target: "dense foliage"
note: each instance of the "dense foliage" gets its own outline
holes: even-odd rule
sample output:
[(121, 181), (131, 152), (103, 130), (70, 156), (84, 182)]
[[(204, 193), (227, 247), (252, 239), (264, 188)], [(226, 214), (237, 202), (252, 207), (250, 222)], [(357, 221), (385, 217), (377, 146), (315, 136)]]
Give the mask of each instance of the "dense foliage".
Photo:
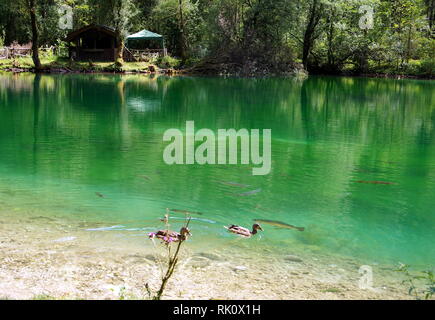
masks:
[(434, 34), (435, 0), (1, 0), (0, 5), (0, 43), (7, 45), (14, 41), (23, 43), (31, 41), (33, 33), (31, 20), (32, 4), (35, 10), (39, 45), (59, 45), (69, 30), (60, 29), (57, 24), (62, 13), (58, 9), (61, 4), (72, 7), (74, 29), (90, 23), (99, 23), (115, 27), (121, 37), (145, 28), (164, 35), (170, 52), (181, 59), (185, 68), (195, 65), (198, 70), (214, 72), (230, 72), (234, 71), (250, 74), (291, 71), (300, 65), (313, 72), (332, 73), (352, 72), (357, 73), (378, 73), (422, 75), (432, 76), (434, 67), (435, 38)]

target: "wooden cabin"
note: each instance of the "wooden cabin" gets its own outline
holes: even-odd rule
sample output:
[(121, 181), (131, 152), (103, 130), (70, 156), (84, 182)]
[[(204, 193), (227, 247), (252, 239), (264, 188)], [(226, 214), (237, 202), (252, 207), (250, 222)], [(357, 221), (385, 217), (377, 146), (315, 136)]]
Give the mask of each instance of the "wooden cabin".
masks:
[(90, 25), (69, 33), (65, 40), (68, 44), (69, 50), (69, 58), (76, 61), (115, 61), (117, 47), (118, 45), (118, 39), (114, 28), (102, 25)]

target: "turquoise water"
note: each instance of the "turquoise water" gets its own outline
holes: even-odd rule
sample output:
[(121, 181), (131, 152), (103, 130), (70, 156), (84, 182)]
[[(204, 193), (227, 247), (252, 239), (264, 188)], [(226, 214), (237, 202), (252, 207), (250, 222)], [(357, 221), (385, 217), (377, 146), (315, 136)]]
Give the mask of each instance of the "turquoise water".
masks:
[[(259, 79), (172, 77), (101, 75), (0, 75), (0, 204), (5, 208), (15, 208), (17, 212), (34, 209), (51, 216), (80, 221), (94, 221), (131, 228), (154, 228), (167, 207), (202, 212), (192, 224), (194, 241), (201, 242), (231, 239), (222, 226), (229, 223), (250, 226), (254, 218), (278, 220), (305, 228), (304, 232), (279, 229), (266, 225), (259, 241), (269, 243), (273, 250), (291, 246), (314, 247), (321, 251), (361, 258), (371, 262), (406, 263), (422, 266), (434, 265), (435, 251), (435, 81), (311, 77), (304, 81), (277, 78)], [(162, 141), (163, 133), (170, 128), (184, 129), (187, 120), (194, 120), (197, 129), (272, 129), (272, 172), (265, 176), (253, 176), (251, 165), (204, 166), (198, 165), (167, 166), (161, 158), (167, 143)], [(258, 189), (262, 191), (244, 198), (236, 195)], [(246, 189), (221, 183), (232, 182), (249, 185)], [(359, 183), (362, 181), (382, 181), (394, 184)]]

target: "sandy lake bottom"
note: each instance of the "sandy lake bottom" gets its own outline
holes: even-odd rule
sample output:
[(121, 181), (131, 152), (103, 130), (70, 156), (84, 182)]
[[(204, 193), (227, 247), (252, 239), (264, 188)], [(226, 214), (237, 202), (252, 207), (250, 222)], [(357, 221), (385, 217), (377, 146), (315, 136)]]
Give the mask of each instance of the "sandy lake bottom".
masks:
[[(164, 258), (165, 248), (160, 244), (154, 245), (147, 237), (147, 232), (135, 230), (119, 230), (108, 223), (67, 221), (45, 216), (34, 211), (20, 214), (3, 212), (0, 221), (0, 298), (8, 299), (148, 299), (145, 283), (156, 289), (159, 283), (160, 270), (158, 260)], [(402, 284), (403, 276), (394, 271), (395, 266), (376, 264), (370, 266), (373, 271), (373, 287), (366, 289), (360, 289), (361, 275), (359, 271), (363, 262), (353, 258), (322, 253), (314, 247), (284, 248), (278, 252), (262, 241), (261, 237), (246, 239), (235, 237), (227, 240), (211, 239), (195, 242), (194, 236), (185, 244), (177, 271), (169, 283), (164, 299), (410, 299), (406, 286)]]

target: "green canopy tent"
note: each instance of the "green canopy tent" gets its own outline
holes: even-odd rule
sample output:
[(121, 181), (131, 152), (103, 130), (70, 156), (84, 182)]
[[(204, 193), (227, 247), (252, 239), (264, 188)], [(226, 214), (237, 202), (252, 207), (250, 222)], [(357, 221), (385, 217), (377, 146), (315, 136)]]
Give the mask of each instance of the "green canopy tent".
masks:
[(165, 48), (164, 38), (163, 36), (153, 32), (144, 29), (144, 30), (138, 32), (131, 35), (127, 36), (127, 47), (130, 49), (133, 44), (139, 45), (142, 41), (143, 44), (145, 41), (149, 41), (159, 43), (164, 51), (166, 51)]

